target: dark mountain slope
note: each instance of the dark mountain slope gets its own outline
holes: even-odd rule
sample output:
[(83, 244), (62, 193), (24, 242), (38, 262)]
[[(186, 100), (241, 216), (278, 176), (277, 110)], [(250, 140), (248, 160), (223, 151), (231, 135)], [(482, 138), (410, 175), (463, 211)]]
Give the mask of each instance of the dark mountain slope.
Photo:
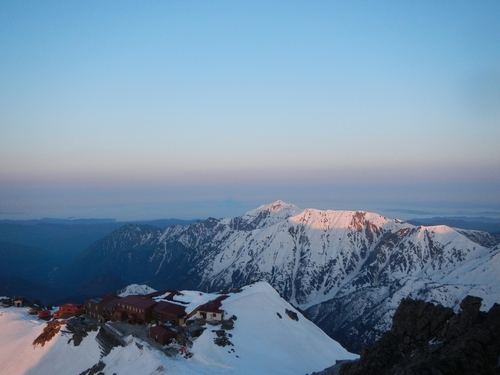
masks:
[(94, 242), (122, 226), (124, 224), (114, 222), (110, 223), (76, 224), (71, 225), (67, 224), (39, 222), (38, 221), (32, 224), (16, 223), (0, 223), (0, 242), (5, 242), (16, 243), (25, 246), (30, 246), (44, 249), (49, 255), (57, 257), (57, 262), (53, 266), (60, 266), (71, 259)]
[(40, 282), (47, 281), (50, 273), (54, 271), (54, 265), (59, 263), (57, 257), (53, 254), (49, 254), (43, 249), (16, 244), (0, 242), (0, 260), (1, 258), (0, 275), (7, 277), (13, 277)]
[[(76, 290), (85, 290), (85, 284), (95, 284), (95, 279), (111, 274), (122, 281), (124, 285), (135, 283), (147, 284), (153, 287), (161, 288), (167, 285), (172, 288), (196, 285), (199, 281), (199, 275), (186, 275), (192, 267), (190, 260), (191, 253), (180, 243), (164, 244), (158, 241), (163, 231), (153, 226), (129, 224), (125, 226), (96, 242), (56, 273), (53, 281), (56, 285), (64, 283)], [(165, 251), (160, 258), (155, 254), (159, 247)], [(171, 267), (161, 267), (165, 264), (171, 265)], [(109, 285), (108, 289), (114, 288), (114, 280), (113, 286)], [(104, 278), (103, 282), (109, 279)]]
[[(54, 266), (57, 267), (67, 262), (92, 244), (107, 235), (127, 224), (126, 222), (117, 222), (112, 219), (77, 219), (73, 220), (53, 219), (44, 219), (40, 220), (30, 220), (20, 221), (4, 220), (0, 221), (0, 242), (16, 243), (25, 246), (37, 247), (43, 249), (51, 256), (57, 256)], [(150, 225), (162, 229), (175, 225), (185, 225), (192, 224), (196, 220), (163, 219), (158, 220), (138, 222), (138, 224), (145, 225)]]
[(461, 311), (456, 315), (452, 309), (419, 300), (404, 299), (395, 313), (391, 330), (385, 334), (370, 348), (363, 351), (359, 361), (343, 365), (340, 371), (340, 375), (449, 375), (464, 374), (487, 375), (500, 374), (499, 358), (500, 354), (500, 305), (496, 304), (487, 312), (480, 312), (481, 298), (468, 296), (460, 304)]

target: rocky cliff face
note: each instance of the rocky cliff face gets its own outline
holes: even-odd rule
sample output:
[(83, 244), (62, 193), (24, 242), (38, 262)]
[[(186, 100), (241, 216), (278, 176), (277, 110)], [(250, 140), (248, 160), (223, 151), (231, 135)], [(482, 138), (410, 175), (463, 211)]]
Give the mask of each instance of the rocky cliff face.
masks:
[(408, 297), (440, 302), (447, 307), (455, 308), (468, 293), (484, 298), (486, 309), (500, 299), (498, 263), (500, 265), (500, 250), (498, 246), (488, 247), (494, 240), (488, 233), (459, 231), (445, 226), (419, 227), (368, 212), (301, 209), (291, 204), (278, 201), (251, 211), (240, 217), (229, 219), (211, 219), (186, 226), (177, 226), (161, 230), (138, 226), (127, 226), (94, 244), (67, 270), (65, 279), (96, 277), (104, 271), (116, 273), (126, 284), (144, 283), (156, 288), (187, 288), (213, 291), (238, 288), (253, 281), (266, 280), (288, 301), (306, 311), (309, 317), (335, 339), (353, 351), (358, 351), (374, 342), (384, 332), (390, 329), (391, 319), (401, 299)]
[(488, 312), (480, 312), (481, 298), (468, 296), (460, 304), (461, 311), (456, 314), (452, 309), (419, 300), (404, 299), (394, 315), (392, 329), (370, 348), (363, 351), (359, 361), (342, 365), (340, 375), (379, 375), (384, 374), (413, 375), (500, 374), (500, 305), (496, 304), (491, 307)]

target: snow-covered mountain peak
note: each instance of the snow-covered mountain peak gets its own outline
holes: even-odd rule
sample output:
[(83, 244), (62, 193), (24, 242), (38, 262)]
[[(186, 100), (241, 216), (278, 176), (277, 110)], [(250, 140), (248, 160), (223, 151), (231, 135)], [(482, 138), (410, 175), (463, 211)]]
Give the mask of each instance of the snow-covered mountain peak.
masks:
[(305, 209), (300, 213), (290, 218), (290, 222), (301, 224), (316, 229), (328, 230), (332, 228), (338, 228), (358, 230), (366, 228), (373, 231), (377, 230), (391, 221), (380, 215), (361, 211), (341, 211), (329, 210)]
[(274, 203), (263, 205), (246, 213), (241, 217), (235, 218), (231, 220), (233, 228), (249, 230), (265, 227), (276, 224), (276, 223), (287, 219), (302, 212), (303, 210), (292, 204), (279, 200)]
[(428, 230), (432, 231), (436, 233), (443, 234), (457, 233), (454, 229), (446, 225), (439, 225), (435, 226), (432, 226), (424, 227)]
[(117, 291), (117, 295), (120, 297), (125, 297), (129, 295), (144, 295), (156, 292), (156, 290), (146, 285), (132, 284), (131, 284)]
[(271, 204), (267, 205), (269, 211), (279, 211), (287, 208), (292, 207), (296, 208), (296, 206), (290, 203), (287, 203), (280, 200), (277, 200), (277, 201)]
[(262, 205), (257, 208), (246, 213), (244, 216), (257, 214), (261, 212), (266, 211), (283, 217), (292, 215), (301, 212), (302, 210), (293, 204), (284, 202), (280, 200), (278, 200), (273, 203)]

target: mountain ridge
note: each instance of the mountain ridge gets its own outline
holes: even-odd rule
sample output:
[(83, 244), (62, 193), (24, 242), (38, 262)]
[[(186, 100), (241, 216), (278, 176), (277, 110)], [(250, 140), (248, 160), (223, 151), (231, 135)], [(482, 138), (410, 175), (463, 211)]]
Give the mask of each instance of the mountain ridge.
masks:
[[(213, 291), (234, 289), (255, 281), (266, 280), (287, 300), (304, 310), (329, 334), (352, 350), (359, 350), (372, 342), (390, 327), (390, 320), (401, 298), (415, 296), (437, 301), (454, 308), (463, 297), (471, 291), (484, 299), (485, 309), (500, 299), (499, 276), (495, 274), (500, 250), (497, 246), (487, 246), (496, 241), (495, 237), (485, 232), (458, 230), (445, 226), (415, 226), (400, 220), (387, 218), (379, 214), (360, 211), (345, 211), (302, 209), (288, 203), (278, 201), (250, 211), (240, 217), (219, 219), (212, 218), (185, 226), (174, 226), (156, 232), (141, 226), (126, 226), (93, 245), (86, 255), (109, 256), (111, 260), (100, 266), (118, 274), (127, 283), (145, 283), (159, 289), (167, 285)], [(489, 276), (476, 285), (474, 281), (481, 270)], [(366, 335), (358, 335), (363, 330)]]

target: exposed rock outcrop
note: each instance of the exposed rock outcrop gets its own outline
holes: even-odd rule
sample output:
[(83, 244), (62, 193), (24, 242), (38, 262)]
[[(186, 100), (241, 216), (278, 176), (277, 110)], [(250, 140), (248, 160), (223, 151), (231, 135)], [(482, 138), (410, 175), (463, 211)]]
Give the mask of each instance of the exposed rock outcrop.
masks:
[(102, 372), (106, 365), (104, 362), (100, 361), (99, 362), (90, 368), (80, 374), (81, 375), (104, 375), (104, 372)]
[(42, 332), (33, 342), (33, 346), (39, 345), (42, 347), (48, 342), (52, 340), (61, 329), (62, 326), (66, 324), (66, 320), (54, 320), (47, 322), (47, 323)]
[(456, 315), (451, 309), (417, 300), (403, 299), (394, 316), (391, 331), (385, 334), (371, 348), (363, 350), (359, 361), (346, 364), (341, 368), (340, 375), (369, 375), (394, 374), (403, 375), (500, 374), (500, 305), (494, 304), (488, 312), (480, 312), (481, 298), (468, 296), (460, 304), (461, 311)]
[(125, 343), (105, 325), (100, 328), (95, 340), (97, 341), (101, 350), (101, 358), (102, 358), (108, 355), (114, 347), (125, 346)]

